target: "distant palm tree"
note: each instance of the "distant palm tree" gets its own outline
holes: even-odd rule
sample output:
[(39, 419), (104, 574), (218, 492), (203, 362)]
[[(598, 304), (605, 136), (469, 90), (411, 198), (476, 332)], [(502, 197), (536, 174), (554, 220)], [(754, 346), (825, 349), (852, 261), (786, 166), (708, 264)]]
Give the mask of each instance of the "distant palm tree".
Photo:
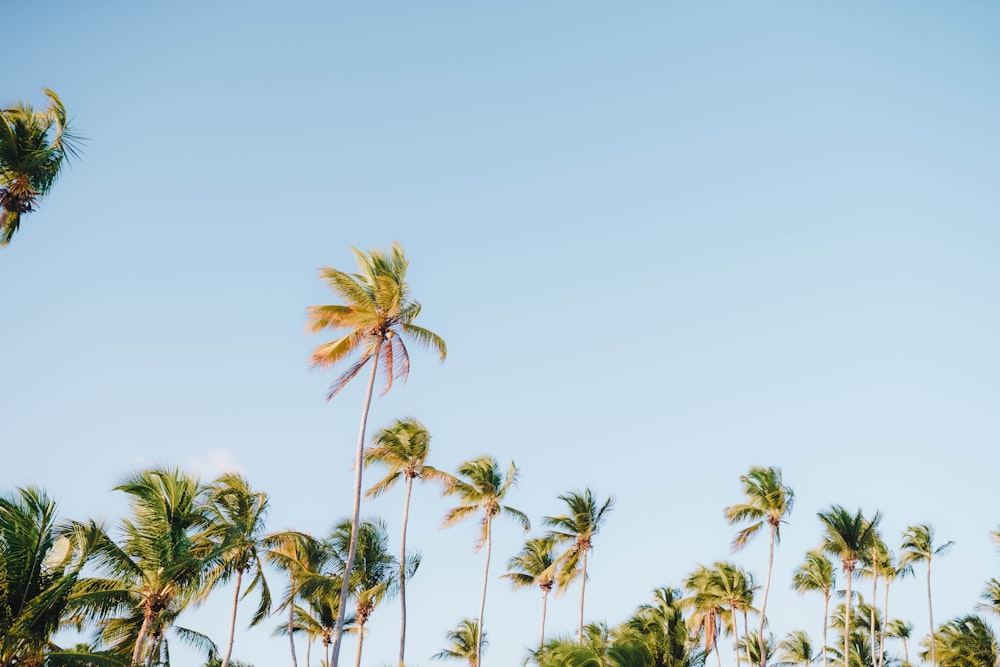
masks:
[[(860, 509), (853, 515), (840, 505), (834, 505), (828, 511), (817, 513), (824, 528), (824, 539), (823, 550), (839, 558), (846, 576), (846, 600), (851, 601), (851, 584), (857, 564), (861, 561), (875, 538), (877, 527), (882, 515), (877, 511), (870, 521), (865, 518)], [(849, 667), (851, 630), (850, 625), (850, 603), (846, 607), (843, 658), (845, 667)]]
[[(521, 524), (525, 533), (530, 529), (530, 522), (526, 514), (503, 503), (507, 494), (517, 482), (518, 471), (512, 460), (505, 475), (495, 458), (482, 456), (462, 463), (459, 467), (457, 479), (446, 488), (446, 494), (458, 496), (461, 504), (447, 511), (441, 527), (451, 526), (482, 511), (483, 516), (480, 533), (475, 546), (476, 552), (486, 545), (486, 553), (482, 591), (477, 628), (484, 629), (483, 622), (492, 545), (492, 523), (494, 518), (501, 513)], [(481, 665), (481, 646), (477, 646), (476, 665)]]
[(78, 140), (69, 129), (65, 107), (57, 95), (49, 89), (42, 90), (49, 99), (49, 106), (43, 110), (37, 110), (22, 101), (6, 109), (0, 109), (0, 247), (8, 245), (19, 228), (21, 216), (34, 210), (38, 198), (49, 193), (67, 160), (76, 156)]
[(222, 557), (214, 569), (207, 574), (203, 597), (218, 584), (235, 576), (235, 587), (226, 648), (221, 660), (221, 667), (229, 667), (235, 635), (236, 618), (244, 573), (253, 571), (254, 575), (245, 594), (257, 588), (260, 592), (260, 601), (250, 624), (251, 628), (265, 619), (270, 612), (271, 596), (263, 568), (264, 528), (269, 501), (266, 493), (253, 490), (245, 477), (235, 473), (225, 473), (208, 487), (209, 500), (208, 507), (211, 513), (217, 540), (223, 551)]
[(778, 644), (780, 661), (775, 663), (775, 667), (807, 667), (817, 660), (810, 637), (805, 631), (799, 630), (792, 632)]
[[(754, 466), (740, 479), (747, 502), (731, 505), (724, 510), (725, 517), (731, 525), (749, 523), (734, 538), (732, 546), (734, 552), (742, 549), (765, 525), (768, 527), (770, 540), (767, 572), (762, 599), (758, 631), (758, 645), (763, 644), (766, 608), (773, 565), (775, 543), (780, 542), (780, 525), (791, 512), (794, 502), (794, 491), (789, 487), (784, 485), (780, 468)], [(765, 655), (760, 655), (757, 663), (760, 667), (764, 667)]]
[[(897, 562), (895, 555), (891, 550), (885, 549), (879, 554), (879, 561), (878, 568), (885, 583), (883, 611), (882, 609), (883, 618), (888, 619), (889, 611), (889, 593), (891, 584), (914, 573), (911, 565)], [(879, 640), (879, 659), (877, 667), (881, 667), (885, 662), (884, 646), (888, 624), (883, 624)]]
[(508, 564), (508, 572), (500, 577), (509, 579), (514, 589), (538, 586), (542, 593), (542, 612), (541, 616), (540, 645), (544, 644), (547, 601), (548, 594), (555, 585), (555, 575), (554, 568), (556, 561), (554, 553), (554, 540), (549, 537), (528, 539), (520, 552), (511, 558)]
[(810, 591), (818, 591), (822, 593), (824, 598), (823, 627), (823, 644), (822, 653), (824, 667), (827, 667), (827, 635), (829, 612), (829, 602), (835, 586), (836, 578), (832, 563), (825, 557), (821, 551), (811, 551), (806, 554), (805, 562), (793, 573), (793, 589), (800, 594)]
[[(370, 498), (378, 497), (392, 488), (401, 479), (406, 479), (406, 491), (403, 509), (399, 562), (406, 562), (406, 540), (410, 500), (414, 479), (435, 481), (446, 486), (452, 479), (450, 475), (426, 464), (431, 436), (423, 424), (411, 417), (396, 421), (392, 427), (381, 430), (374, 439), (373, 446), (365, 451), (364, 459), (366, 465), (380, 464), (388, 468), (388, 475), (367, 491), (366, 496)], [(401, 666), (405, 664), (406, 608), (405, 569), (400, 571), (399, 588), (401, 611), (399, 662)]]
[(983, 593), (979, 596), (984, 602), (977, 605), (978, 610), (989, 612), (1000, 616), (1000, 580), (993, 578), (986, 582)]
[(745, 632), (744, 636), (740, 642), (740, 649), (750, 665), (769, 663), (774, 656), (776, 648), (776, 641), (774, 636), (771, 632), (765, 637), (762, 644), (759, 642), (758, 635), (753, 633)]
[(908, 640), (912, 637), (913, 625), (900, 619), (895, 619), (887, 624), (887, 636), (899, 639), (902, 641), (904, 652), (904, 659), (906, 667), (909, 667), (910, 663), (908, 655)]
[(650, 664), (649, 652), (642, 638), (625, 628), (610, 629), (606, 624), (591, 624), (585, 625), (583, 641), (574, 641), (568, 637), (551, 638), (534, 656), (540, 667), (644, 667)]
[(614, 504), (614, 500), (610, 497), (602, 503), (597, 501), (588, 487), (582, 493), (572, 492), (558, 497), (567, 504), (568, 513), (552, 517), (545, 517), (545, 523), (552, 528), (547, 534), (558, 543), (570, 543), (569, 549), (559, 558), (560, 585), (562, 586), (579, 576), (581, 580), (581, 589), (579, 615), (579, 640), (583, 642), (584, 612), (584, 601), (587, 572), (588, 553), (593, 547), (593, 539), (599, 532)]
[(479, 658), (482, 648), (489, 644), (484, 633), (480, 634), (478, 622), (471, 619), (463, 619), (455, 630), (449, 632), (447, 636), (450, 643), (449, 647), (432, 656), (433, 659), (448, 659), (467, 660), (469, 667), (479, 667)]
[(689, 634), (683, 613), (680, 590), (671, 588), (659, 588), (654, 590), (654, 599), (652, 604), (643, 604), (621, 628), (621, 632), (628, 633), (637, 638), (648, 650), (651, 667), (703, 667), (708, 653), (700, 649), (696, 636)]
[[(360, 349), (360, 358), (341, 375), (330, 388), (327, 398), (331, 399), (371, 361), (371, 370), (363, 406), (356, 452), (351, 547), (347, 561), (347, 571), (352, 569), (356, 550), (362, 488), (362, 465), (367, 419), (380, 359), (386, 383), (383, 394), (391, 388), (394, 379), (406, 379), (409, 371), (409, 356), (402, 339), (406, 337), (423, 345), (437, 349), (442, 361), (446, 355), (446, 342), (435, 333), (412, 324), (422, 309), (420, 304), (412, 299), (405, 279), (408, 263), (399, 244), (394, 243), (390, 252), (373, 250), (366, 254), (354, 249), (360, 273), (350, 274), (328, 267), (321, 270), (321, 275), (332, 289), (346, 301), (347, 305), (312, 306), (308, 310), (307, 331), (318, 332), (327, 329), (347, 329), (346, 335), (315, 348), (311, 358), (312, 367), (327, 368), (338, 364)], [(348, 580), (344, 578), (333, 648), (333, 667), (338, 667), (343, 624), (348, 594)]]
[(724, 610), (725, 602), (720, 595), (713, 578), (713, 574), (711, 570), (702, 565), (698, 565), (697, 569), (684, 580), (684, 588), (692, 594), (680, 600), (681, 605), (692, 610), (690, 623), (695, 633), (704, 632), (704, 646), (706, 654), (715, 649), (717, 664), (721, 667), (721, 659), (718, 643), (718, 638), (725, 625), (724, 620)]
[(931, 660), (933, 667), (937, 667), (936, 648), (936, 643), (933, 639), (934, 631), (933, 611), (931, 595), (931, 564), (933, 557), (946, 554), (955, 543), (950, 541), (938, 546), (934, 546), (934, 532), (931, 526), (925, 524), (908, 527), (904, 532), (902, 548), (903, 552), (902, 563), (908, 565), (921, 562), (927, 562), (927, 581), (928, 609), (932, 640), (929, 645)]
[(924, 660), (940, 656), (942, 667), (992, 667), (1000, 663), (1000, 648), (996, 637), (988, 624), (978, 616), (968, 615), (945, 623), (928, 637), (924, 638), (921, 643), (924, 649), (919, 656)]
[[(265, 558), (268, 563), (287, 574), (289, 583), (278, 609), (288, 609), (287, 622), (284, 629), (280, 628), (275, 633), (287, 635), (289, 640), (293, 667), (298, 667), (294, 638), (296, 602), (300, 596), (303, 582), (320, 575), (321, 568), (328, 555), (322, 542), (306, 534), (292, 531), (285, 531), (266, 536), (264, 542), (267, 552)], [(335, 607), (339, 605), (339, 592), (342, 581), (338, 578), (335, 584), (337, 594)], [(331, 632), (335, 626), (336, 616), (335, 610), (330, 616), (333, 621)], [(311, 635), (307, 635), (307, 641), (311, 642)]]

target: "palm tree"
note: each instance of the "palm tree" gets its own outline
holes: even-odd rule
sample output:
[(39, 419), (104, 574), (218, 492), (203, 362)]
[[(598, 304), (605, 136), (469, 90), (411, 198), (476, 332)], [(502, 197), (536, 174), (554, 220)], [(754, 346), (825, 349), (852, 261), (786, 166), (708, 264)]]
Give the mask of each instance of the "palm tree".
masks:
[(554, 568), (556, 560), (554, 554), (554, 540), (549, 537), (527, 539), (522, 550), (512, 557), (508, 564), (508, 572), (500, 577), (509, 579), (514, 589), (538, 586), (542, 592), (542, 606), (540, 640), (540, 646), (544, 644), (547, 601), (548, 594), (555, 585), (555, 575)]
[(995, 614), (1000, 616), (1000, 580), (993, 578), (986, 582), (983, 593), (979, 597), (985, 602), (977, 604), (977, 609)]
[(712, 571), (700, 564), (696, 570), (685, 579), (683, 587), (692, 593), (680, 601), (681, 605), (692, 610), (690, 623), (695, 633), (704, 632), (704, 649), (707, 654), (714, 649), (716, 653), (717, 664), (721, 667), (721, 659), (718, 643), (718, 638), (724, 624), (724, 601), (719, 594), (714, 582)]
[[(789, 487), (783, 484), (781, 469), (773, 466), (768, 468), (753, 466), (741, 479), (746, 502), (732, 505), (726, 508), (724, 514), (730, 525), (749, 523), (734, 538), (732, 546), (734, 552), (742, 549), (767, 524), (770, 538), (768, 564), (761, 607), (758, 631), (758, 645), (763, 644), (766, 608), (772, 571), (775, 544), (780, 541), (780, 525), (791, 512), (794, 501), (794, 491)], [(760, 667), (764, 667), (765, 656), (761, 655), (757, 663)]]
[(680, 590), (671, 588), (659, 588), (654, 590), (654, 603), (641, 605), (634, 615), (622, 626), (621, 631), (633, 635), (645, 646), (651, 659), (650, 667), (703, 667), (708, 653), (698, 647), (697, 638), (690, 635), (684, 618)]
[(987, 623), (980, 617), (973, 615), (967, 615), (944, 624), (920, 643), (925, 648), (919, 655), (924, 661), (930, 656), (933, 662), (936, 656), (940, 656), (942, 667), (994, 667), (1000, 659), (1000, 649), (995, 635)]
[(817, 550), (808, 552), (804, 562), (793, 574), (793, 589), (800, 594), (810, 591), (818, 591), (822, 593), (824, 598), (823, 627), (823, 644), (822, 653), (824, 667), (827, 667), (827, 635), (830, 598), (835, 586), (836, 579), (832, 563), (824, 556), (822, 552)]
[(584, 601), (587, 572), (588, 553), (592, 548), (593, 537), (599, 532), (614, 504), (614, 500), (610, 497), (601, 504), (594, 497), (590, 489), (586, 488), (582, 493), (572, 492), (558, 497), (567, 504), (568, 514), (545, 518), (545, 523), (553, 529), (547, 534), (558, 543), (570, 543), (569, 549), (560, 557), (559, 573), (560, 585), (564, 585), (579, 576), (581, 580), (581, 590), (579, 614), (579, 640), (583, 642), (584, 612)]
[(873, 667), (877, 667), (878, 663), (877, 649), (879, 645), (878, 637), (876, 633), (876, 614), (877, 590), (879, 579), (883, 576), (885, 561), (888, 556), (889, 550), (878, 531), (876, 531), (864, 558), (862, 559), (863, 567), (857, 572), (862, 578), (869, 577), (872, 581), (872, 603), (869, 610), (870, 617), (869, 636), (871, 655), (871, 660)]
[(732, 616), (732, 623), (736, 649), (736, 659), (737, 667), (740, 665), (740, 641), (736, 613), (741, 611), (745, 616), (748, 611), (753, 610), (752, 605), (754, 594), (757, 589), (751, 575), (742, 568), (732, 563), (724, 562), (718, 562), (713, 565), (711, 581), (718, 596), (722, 599), (729, 608)]
[(740, 643), (740, 649), (747, 660), (748, 664), (767, 664), (774, 655), (775, 649), (775, 636), (770, 632), (764, 639), (763, 644), (759, 643), (757, 634), (746, 633)]
[(456, 629), (448, 632), (447, 638), (450, 643), (449, 647), (432, 656), (432, 659), (449, 659), (466, 660), (470, 667), (478, 667), (481, 649), (489, 644), (485, 634), (480, 635), (478, 622), (471, 619), (462, 619)]
[[(913, 574), (913, 569), (911, 565), (897, 562), (895, 555), (891, 550), (885, 549), (879, 555), (879, 563), (878, 567), (885, 582), (883, 611), (883, 618), (888, 619), (889, 609), (889, 593), (891, 584), (898, 579), (904, 578)], [(879, 642), (879, 656), (878, 667), (883, 666), (885, 659), (884, 646), (888, 624), (883, 624)]]
[[(824, 551), (839, 558), (846, 576), (846, 599), (851, 600), (851, 584), (857, 564), (864, 556), (875, 538), (877, 526), (881, 519), (881, 514), (877, 511), (870, 521), (865, 519), (860, 509), (853, 515), (840, 505), (834, 505), (828, 511), (817, 513), (824, 528)], [(845, 667), (849, 667), (850, 651), (850, 603), (846, 608), (843, 657)]]
[[(371, 361), (371, 371), (364, 400), (356, 450), (351, 546), (346, 565), (348, 571), (352, 570), (356, 550), (362, 487), (362, 463), (367, 419), (380, 359), (386, 383), (383, 395), (389, 391), (394, 379), (406, 379), (409, 371), (409, 355), (403, 341), (404, 337), (437, 350), (442, 360), (446, 357), (446, 342), (435, 333), (413, 324), (421, 309), (420, 304), (411, 298), (405, 278), (408, 263), (399, 244), (394, 243), (389, 253), (373, 249), (367, 255), (353, 248), (360, 273), (350, 274), (328, 267), (321, 270), (321, 275), (335, 292), (346, 301), (347, 305), (312, 306), (308, 310), (308, 331), (317, 332), (327, 329), (347, 329), (346, 335), (315, 348), (310, 359), (313, 367), (326, 368), (336, 365), (360, 349), (360, 357), (331, 386), (327, 399), (331, 399)], [(346, 577), (342, 589), (333, 649), (333, 667), (338, 665), (348, 593)]]
[(7, 245), (19, 228), (21, 215), (33, 211), (38, 199), (50, 191), (61, 171), (63, 164), (77, 155), (77, 139), (69, 129), (64, 105), (57, 95), (49, 89), (42, 90), (49, 99), (49, 106), (43, 110), (36, 110), (28, 104), (20, 102), (9, 108), (0, 110), (0, 247)]
[[(187, 605), (196, 599), (206, 579), (206, 574), (220, 562), (223, 551), (212, 539), (213, 534), (212, 515), (205, 501), (205, 489), (196, 478), (174, 469), (157, 468), (136, 473), (116, 488), (130, 496), (132, 519), (123, 519), (123, 535), (121, 547), (107, 539), (100, 549), (100, 562), (117, 583), (119, 592), (129, 597), (131, 614), (127, 617), (106, 619), (103, 624), (103, 636), (122, 649), (132, 644), (131, 665), (150, 664), (164, 647), (163, 635)], [(187, 638), (195, 638), (198, 634), (179, 627), (178, 632)]]
[(560, 637), (548, 640), (539, 652), (532, 654), (540, 667), (644, 667), (652, 662), (649, 652), (642, 638), (626, 627), (612, 629), (602, 623), (585, 625), (584, 637), (582, 641), (574, 641), (569, 637)]
[[(521, 524), (525, 533), (530, 530), (530, 522), (526, 514), (502, 503), (507, 494), (517, 482), (518, 471), (512, 460), (505, 475), (496, 459), (485, 455), (462, 463), (458, 469), (458, 477), (446, 488), (446, 494), (458, 496), (461, 504), (447, 511), (441, 527), (451, 526), (478, 513), (483, 512), (482, 526), (475, 548), (476, 552), (486, 545), (486, 555), (478, 624), (479, 628), (484, 629), (483, 621), (492, 545), (492, 524), (494, 517), (501, 513)], [(481, 642), (477, 642), (476, 665), (481, 665)]]
[(900, 619), (895, 619), (887, 624), (887, 636), (901, 640), (903, 644), (905, 666), (909, 667), (910, 663), (908, 655), (908, 646), (907, 641), (912, 637), (913, 625)]
[(807, 667), (817, 660), (810, 637), (805, 631), (799, 630), (792, 632), (778, 644), (780, 661), (775, 663), (775, 667)]
[(235, 635), (236, 618), (244, 574), (253, 570), (254, 574), (245, 595), (256, 588), (260, 588), (260, 601), (250, 624), (251, 628), (257, 625), (270, 613), (271, 595), (263, 570), (264, 529), (269, 500), (264, 492), (253, 490), (245, 477), (234, 473), (227, 473), (219, 477), (208, 489), (210, 510), (217, 540), (223, 551), (222, 558), (214, 569), (207, 575), (203, 598), (218, 584), (235, 576), (235, 584), (227, 643), (221, 662), (221, 667), (229, 667)]
[(925, 524), (908, 527), (904, 532), (902, 548), (903, 552), (902, 563), (908, 565), (921, 562), (927, 562), (927, 579), (928, 609), (931, 632), (930, 651), (931, 660), (933, 667), (937, 667), (936, 650), (936, 643), (933, 638), (934, 632), (933, 610), (931, 595), (931, 564), (933, 557), (946, 554), (955, 543), (951, 541), (935, 547), (934, 542), (934, 532), (931, 526)]
[[(327, 554), (322, 542), (306, 534), (288, 531), (268, 535), (263, 541), (267, 550), (265, 558), (268, 563), (287, 574), (289, 583), (278, 609), (288, 609), (288, 618), (283, 630), (281, 628), (275, 633), (288, 635), (293, 667), (298, 666), (294, 640), (295, 619), (297, 606), (296, 601), (300, 596), (302, 585), (313, 577), (319, 575)], [(337, 593), (335, 607), (339, 606), (339, 593), (342, 581), (337, 577), (334, 587)], [(330, 638), (335, 627), (336, 617), (335, 611), (330, 614), (332, 621)]]
[[(400, 553), (399, 562), (406, 562), (406, 540), (410, 500), (414, 479), (437, 481), (446, 485), (451, 481), (451, 476), (425, 463), (429, 450), (431, 436), (425, 427), (412, 417), (396, 421), (392, 427), (381, 430), (376, 436), (372, 447), (366, 450), (364, 457), (366, 465), (379, 464), (388, 468), (388, 474), (368, 491), (365, 496), (371, 498), (378, 497), (392, 488), (401, 479), (406, 479), (406, 491), (403, 508)], [(400, 571), (399, 588), (401, 611), (399, 662), (401, 666), (405, 664), (406, 608), (405, 569)]]

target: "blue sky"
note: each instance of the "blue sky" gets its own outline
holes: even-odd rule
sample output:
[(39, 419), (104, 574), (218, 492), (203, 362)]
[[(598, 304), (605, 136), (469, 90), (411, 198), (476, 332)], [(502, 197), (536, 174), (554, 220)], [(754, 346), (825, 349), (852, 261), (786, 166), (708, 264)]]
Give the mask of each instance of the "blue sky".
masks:
[[(416, 352), (410, 381), (373, 405), (372, 428), (414, 414), (432, 430), (434, 465), (450, 469), (481, 452), (518, 463), (523, 478), (510, 502), (539, 520), (560, 510), (557, 495), (587, 486), (618, 501), (591, 561), (586, 616), (617, 623), (661, 585), (677, 585), (697, 565), (729, 557), (723, 507), (739, 499), (738, 477), (752, 464), (780, 465), (798, 500), (777, 556), (769, 614), (777, 635), (802, 627), (819, 636), (822, 602), (787, 590), (791, 571), (820, 537), (815, 513), (833, 503), (883, 512), (890, 542), (909, 524), (928, 522), (957, 546), (936, 568), (936, 619), (967, 612), (1000, 563), (987, 534), (1000, 523), (995, 475), (1000, 384), (998, 267), (998, 7), (987, 2), (773, 3), (168, 3), (7, 7), (6, 20), (29, 28), (8, 36), (1, 100), (41, 100), (44, 85), (60, 93), (86, 143), (85, 152), (0, 256), (4, 293), (0, 332), (0, 412), (6, 456), (0, 487), (40, 484), (59, 500), (65, 516), (120, 518), (125, 503), (111, 488), (138, 467), (164, 461), (210, 475), (234, 466), (272, 496), (271, 526), (323, 533), (350, 510), (351, 457), (362, 396), (358, 385), (328, 404), (322, 398), (334, 374), (307, 370), (308, 353), (322, 338), (304, 334), (305, 307), (334, 300), (317, 276), (319, 266), (352, 267), (351, 249), (404, 244), (423, 324), (446, 337), (448, 361)], [(477, 609), (482, 560), (472, 553), (474, 525), (436, 530), (449, 501), (424, 488), (415, 493), (410, 543), (424, 552), (424, 565), (412, 582), (409, 656), (418, 665), (443, 646), (445, 631)], [(518, 665), (537, 634), (538, 598), (494, 578), (523, 538), (511, 524), (498, 529), (486, 624), (492, 642), (485, 665)], [(395, 656), (398, 609), (390, 602), (373, 617), (363, 664), (379, 666)], [(240, 634), (234, 655), (260, 666), (287, 663), (287, 644), (269, 636), (272, 624)], [(894, 591), (896, 611), (926, 633), (922, 583), (914, 578)], [(222, 641), (227, 593), (184, 620)], [(550, 605), (552, 632), (574, 629), (574, 591)], [(402, 498), (390, 494), (363, 510), (398, 523)], [(762, 542), (734, 557), (762, 577), (767, 546)]]

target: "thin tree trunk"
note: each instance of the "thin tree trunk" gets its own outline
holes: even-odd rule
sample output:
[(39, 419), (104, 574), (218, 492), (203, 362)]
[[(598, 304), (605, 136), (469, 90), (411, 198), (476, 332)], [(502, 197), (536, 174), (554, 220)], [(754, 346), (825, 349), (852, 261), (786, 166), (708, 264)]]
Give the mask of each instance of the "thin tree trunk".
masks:
[(486, 522), (486, 556), (480, 608), (479, 613), (479, 626), (476, 641), (476, 667), (481, 667), (481, 660), (482, 638), (484, 634), (484, 613), (488, 579), (491, 554), (491, 543), (492, 541), (491, 528), (492, 517), (487, 515)]
[(827, 642), (828, 626), (828, 617), (829, 619), (828, 609), (830, 597), (830, 590), (826, 590), (824, 593), (824, 610), (823, 633), (823, 666), (828, 667), (828, 646)]
[(230, 623), (229, 634), (226, 651), (220, 667), (229, 667), (233, 644), (234, 644), (235, 628), (237, 615), (237, 611), (243, 573), (243, 569), (237, 569), (236, 578), (236, 582)]
[(928, 601), (928, 606), (930, 626), (930, 642), (932, 663), (932, 667), (937, 667), (936, 656), (936, 651), (935, 628), (933, 619), (933, 615), (931, 593), (931, 563), (932, 557), (929, 555), (927, 563), (927, 579)]
[(847, 575), (846, 592), (845, 617), (844, 650), (844, 667), (850, 667), (849, 654), (850, 624), (851, 616), (851, 609), (853, 604), (851, 587), (852, 581), (853, 567), (845, 570)]
[(337, 667), (339, 663), (339, 654), (343, 635), (347, 601), (349, 596), (351, 574), (356, 555), (359, 524), (362, 485), (363, 455), (366, 425), (371, 402), (380, 352), (383, 341), (379, 338), (372, 356), (372, 367), (367, 388), (361, 419), (355, 459), (355, 472), (351, 538), (349, 550), (341, 592), (334, 636), (332, 660), (332, 667)]
[(889, 592), (891, 581), (890, 577), (885, 577), (885, 594), (883, 612), (883, 620), (880, 634), (879, 647), (879, 659), (877, 667), (882, 667), (884, 663), (884, 647), (888, 622), (889, 618), (888, 612), (889, 596)]
[(736, 609), (734, 605), (731, 609), (733, 629), (736, 660), (736, 667), (740, 667), (741, 664), (739, 648), (739, 643), (738, 622), (736, 616)]
[(360, 667), (361, 663), (361, 659), (363, 646), (364, 634), (364, 624), (359, 624), (357, 629), (358, 631), (358, 640), (355, 664), (355, 667)]
[(132, 656), (131, 665), (137, 666), (142, 664), (142, 651), (146, 642), (151, 622), (151, 618), (144, 613), (144, 618), (137, 637)]
[(906, 637), (902, 638), (902, 639), (904, 651), (904, 658), (908, 667), (910, 667), (910, 662), (908, 656), (908, 646), (906, 641)]
[(870, 630), (871, 652), (872, 664), (873, 666), (878, 664), (876, 653), (877, 641), (875, 626), (875, 618), (878, 574), (877, 548), (873, 545), (872, 552), (873, 591), (870, 612)]
[(579, 632), (578, 641), (581, 645), (583, 642), (584, 614), (585, 589), (587, 577), (587, 561), (588, 551), (586, 548), (583, 553), (583, 570), (581, 582), (581, 590), (579, 616)]
[(307, 633), (306, 658), (306, 667), (309, 667), (309, 663), (311, 658), (311, 646), (313, 641), (311, 635)]
[[(292, 591), (289, 604), (288, 633), (293, 667), (298, 667), (293, 633), (294, 623), (294, 601), (296, 593)], [(307, 633), (307, 646), (306, 667), (309, 667), (309, 647), (311, 640)]]
[(545, 626), (547, 607), (547, 602), (548, 590), (543, 588), (541, 624), (539, 650), (541, 650), (544, 646)]
[(159, 653), (159, 649), (162, 639), (162, 633), (160, 636), (156, 637), (156, 639), (150, 647), (146, 657), (145, 666), (148, 667), (152, 667), (153, 660), (155, 655)]
[(758, 644), (761, 649), (761, 654), (759, 663), (759, 667), (766, 667), (766, 656), (764, 650), (763, 636), (766, 617), (765, 617), (772, 572), (776, 531), (776, 527), (770, 523), (770, 539), (768, 565), (760, 613), (760, 619), (758, 631)]
[(716, 654), (718, 667), (721, 667), (722, 663), (721, 662), (721, 654), (718, 645), (718, 641), (716, 640), (713, 644), (715, 651)]
[(407, 487), (403, 510), (400, 561), (400, 591), (401, 613), (401, 630), (399, 654), (399, 667), (404, 667), (405, 663), (405, 657), (406, 613), (406, 540), (408, 516), (413, 480), (414, 478), (407, 476)]

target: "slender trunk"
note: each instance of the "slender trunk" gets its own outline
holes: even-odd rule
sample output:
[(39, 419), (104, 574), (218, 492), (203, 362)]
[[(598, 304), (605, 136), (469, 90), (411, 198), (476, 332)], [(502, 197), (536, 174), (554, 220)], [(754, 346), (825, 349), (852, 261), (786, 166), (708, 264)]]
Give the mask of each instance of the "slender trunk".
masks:
[(235, 590), (233, 599), (233, 603), (230, 622), (229, 634), (226, 651), (220, 667), (229, 667), (230, 660), (234, 641), (237, 612), (240, 591), (243, 573), (243, 569), (237, 569)]
[(306, 667), (309, 667), (311, 656), (311, 647), (313, 640), (311, 636), (307, 633), (306, 658)]
[(718, 667), (721, 667), (722, 663), (721, 662), (721, 654), (719, 649), (717, 640), (712, 644), (714, 645), (717, 661)]
[(768, 565), (760, 613), (760, 620), (758, 630), (758, 645), (761, 649), (761, 654), (759, 663), (759, 667), (765, 667), (766, 663), (766, 656), (763, 650), (764, 646), (764, 629), (766, 617), (765, 617), (772, 572), (776, 532), (776, 528), (774, 524), (770, 524), (770, 536)]
[[(747, 643), (749, 641), (748, 620), (748, 614), (747, 610), (743, 610), (744, 624), (744, 638)], [(747, 658), (749, 664), (750, 662), (749, 651)]]
[(332, 642), (330, 643), (325, 643), (325, 667), (331, 667), (331, 646)]
[(885, 592), (883, 612), (883, 619), (879, 641), (879, 659), (877, 667), (882, 667), (884, 663), (884, 647), (889, 616), (888, 614), (889, 592), (891, 582), (891, 578), (887, 576), (885, 579)]
[(399, 667), (404, 667), (405, 663), (405, 659), (406, 611), (406, 540), (408, 517), (412, 487), (413, 482), (413, 478), (408, 476), (406, 493), (403, 510), (400, 558), (400, 591), (401, 613), (401, 622), (399, 656)]
[(579, 616), (579, 630), (578, 643), (583, 644), (584, 613), (585, 589), (587, 577), (587, 562), (588, 550), (584, 548), (583, 559), (583, 569), (581, 583), (581, 590)]
[[(293, 667), (298, 667), (295, 646), (293, 631), (294, 625), (294, 606), (295, 592), (292, 592), (289, 602), (288, 633)], [(307, 635), (307, 646), (306, 667), (309, 665), (309, 647), (312, 639)]]
[(870, 636), (872, 665), (878, 665), (876, 654), (877, 640), (875, 625), (875, 617), (878, 576), (877, 548), (873, 546), (872, 551), (873, 592), (870, 613)]
[(491, 554), (491, 544), (492, 540), (491, 531), (492, 516), (487, 515), (486, 520), (486, 555), (481, 600), (478, 624), (479, 622), (478, 632), (476, 640), (476, 667), (481, 667), (482, 638), (484, 634), (484, 613), (488, 579)]
[(345, 567), (345, 572), (338, 609), (332, 652), (332, 667), (337, 667), (339, 662), (339, 654), (343, 635), (347, 601), (349, 596), (350, 578), (356, 556), (362, 485), (363, 455), (366, 424), (371, 402), (378, 364), (378, 360), (383, 340), (379, 338), (372, 356), (372, 367), (367, 388), (361, 419), (355, 459), (355, 472), (351, 538), (348, 557)]
[(150, 625), (151, 625), (151, 617), (144, 613), (144, 618), (135, 644), (130, 665), (134, 667), (142, 664), (142, 653), (146, 643)]
[(363, 646), (364, 634), (364, 624), (362, 623), (357, 625), (358, 635), (358, 640), (355, 664), (355, 667), (360, 667), (361, 663), (361, 659)]
[(931, 563), (932, 557), (929, 555), (927, 565), (927, 579), (928, 601), (928, 606), (930, 626), (930, 640), (932, 667), (937, 667), (936, 654), (935, 625), (934, 627), (931, 593)]
[(853, 604), (851, 587), (853, 571), (853, 566), (845, 569), (847, 575), (846, 592), (845, 617), (844, 648), (844, 667), (850, 667), (849, 654), (849, 648), (851, 609)]
[(910, 667), (910, 662), (908, 656), (908, 647), (905, 636), (902, 639), (904, 651), (904, 658), (906, 662), (907, 667)]
[(547, 604), (548, 589), (543, 589), (542, 610), (539, 649), (540, 650), (544, 647), (545, 627)]
[(831, 590), (824, 590), (824, 610), (823, 633), (823, 667), (828, 667), (828, 652), (827, 650), (828, 646), (827, 642), (828, 626), (828, 609)]
[(736, 660), (736, 667), (740, 667), (741, 664), (739, 646), (739, 641), (738, 624), (736, 616), (736, 609), (734, 605), (731, 609), (734, 640)]
[(162, 639), (162, 635), (155, 637), (154, 641), (151, 645), (147, 654), (145, 662), (145, 667), (152, 667), (154, 656), (159, 653), (159, 649)]

